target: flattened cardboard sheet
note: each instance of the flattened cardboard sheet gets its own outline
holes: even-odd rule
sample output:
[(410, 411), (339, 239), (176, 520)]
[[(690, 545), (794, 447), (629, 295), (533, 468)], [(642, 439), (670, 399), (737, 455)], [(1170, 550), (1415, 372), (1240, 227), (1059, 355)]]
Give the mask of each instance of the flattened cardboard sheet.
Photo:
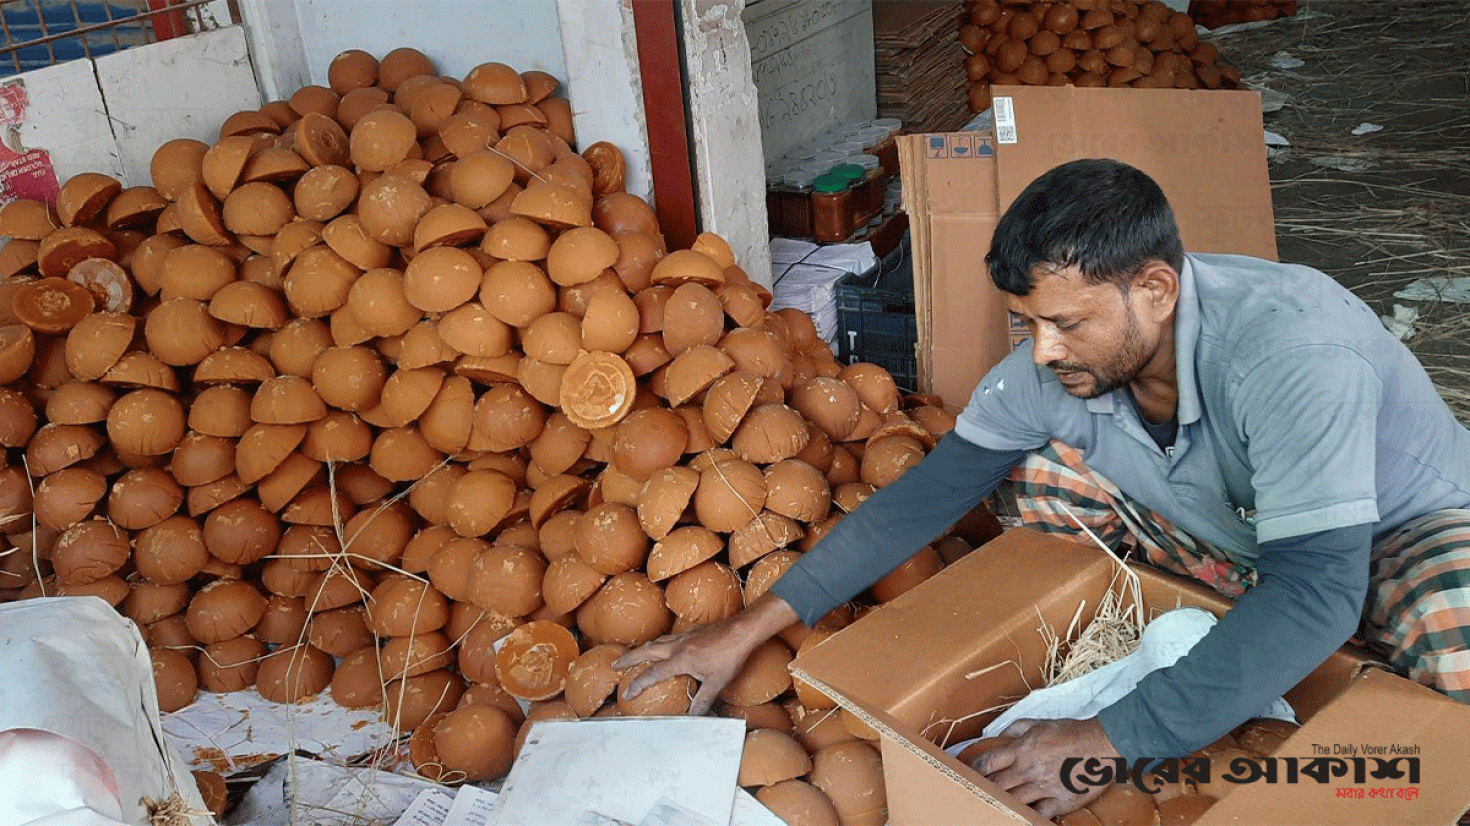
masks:
[(905, 208), (910, 216), (915, 258), (915, 297), (918, 335), (917, 354), (920, 390), (939, 394), (952, 411), (963, 407), (980, 378), (1013, 349), (1003, 295), (991, 283), (984, 261), (998, 217), (1028, 183), (1060, 163), (1086, 157), (1113, 157), (1141, 168), (1157, 180), (1171, 201), (1187, 252), (1231, 252), (1275, 260), (1276, 248), (1258, 92), (1242, 91), (1103, 89), (1066, 87), (994, 87), (995, 96), (1009, 99), (1013, 111), (1016, 142), (1001, 144), (988, 132), (905, 135), (899, 141)]
[(1142, 169), (1159, 183), (1174, 210), (1186, 251), (1244, 254), (1275, 261), (1276, 247), (1259, 93), (1246, 91), (1084, 88), (1068, 87), (994, 87), (993, 94), (1013, 101), (1017, 143), (997, 145), (996, 181), (1001, 213), (1037, 177), (1061, 163), (1081, 158), (1112, 158)]

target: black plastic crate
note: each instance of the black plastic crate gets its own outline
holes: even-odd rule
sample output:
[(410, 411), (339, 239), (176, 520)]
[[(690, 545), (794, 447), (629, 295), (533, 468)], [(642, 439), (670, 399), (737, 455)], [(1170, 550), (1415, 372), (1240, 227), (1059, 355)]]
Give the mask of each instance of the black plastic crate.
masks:
[(906, 234), (902, 242), (874, 268), (865, 273), (847, 275), (838, 281), (836, 288), (839, 360), (845, 364), (864, 362), (876, 364), (888, 370), (901, 390), (912, 392), (917, 389), (916, 345), (917, 339), (912, 263), (909, 238)]

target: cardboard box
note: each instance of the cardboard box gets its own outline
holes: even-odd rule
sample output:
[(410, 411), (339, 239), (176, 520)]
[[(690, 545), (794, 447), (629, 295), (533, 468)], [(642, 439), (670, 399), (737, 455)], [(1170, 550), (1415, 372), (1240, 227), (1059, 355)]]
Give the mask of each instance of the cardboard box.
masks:
[[(973, 737), (1000, 712), (974, 713), (1020, 697), (1040, 681), (1045, 644), (1038, 630), (1043, 623), (1063, 634), (1081, 602), (1091, 614), (1113, 579), (1116, 565), (1098, 550), (1027, 529), (1013, 529), (795, 659), (791, 671), (879, 730), (892, 826), (1049, 823), (994, 784), (944, 752), (941, 745)], [(1304, 726), (1281, 747), (1276, 756), (1311, 759), (1314, 744), (1418, 745), (1419, 783), (1407, 780), (1369, 780), (1366, 789), (1417, 787), (1416, 799), (1337, 797), (1338, 787), (1355, 787), (1351, 779), (1247, 784), (1234, 787), (1196, 823), (1202, 826), (1229, 824), (1452, 824), (1470, 805), (1464, 749), (1470, 744), (1470, 708), (1376, 666), (1371, 658), (1345, 646), (1286, 695)], [(1147, 616), (1185, 605), (1223, 614), (1230, 601), (1201, 585), (1138, 565)]]
[(1011, 336), (1002, 293), (992, 285), (983, 260), (998, 218), (1025, 186), (1047, 170), (1072, 159), (1110, 157), (1139, 167), (1158, 181), (1174, 208), (1186, 251), (1236, 253), (1275, 260), (1276, 250), (1259, 96), (1257, 92), (1066, 87), (995, 87), (996, 110), (1013, 112), (997, 131), (903, 136), (899, 141), (905, 207), (910, 216), (914, 249), (919, 382), (922, 390), (939, 394), (951, 408), (963, 407), (980, 378), (1025, 336)]

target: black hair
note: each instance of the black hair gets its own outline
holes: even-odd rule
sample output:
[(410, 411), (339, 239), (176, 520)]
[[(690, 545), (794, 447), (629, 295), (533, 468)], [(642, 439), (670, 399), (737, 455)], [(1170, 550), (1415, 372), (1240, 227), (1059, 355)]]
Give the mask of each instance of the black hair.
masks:
[(1084, 159), (1061, 164), (1042, 175), (1026, 187), (998, 221), (986, 259), (991, 278), (1000, 290), (1020, 296), (1028, 295), (1034, 284), (1033, 269), (1040, 265), (1054, 270), (1077, 266), (1088, 284), (1114, 283), (1125, 292), (1132, 276), (1149, 260), (1163, 261), (1178, 271), (1183, 267), (1183, 249), (1174, 215), (1160, 186), (1143, 171), (1112, 159)]

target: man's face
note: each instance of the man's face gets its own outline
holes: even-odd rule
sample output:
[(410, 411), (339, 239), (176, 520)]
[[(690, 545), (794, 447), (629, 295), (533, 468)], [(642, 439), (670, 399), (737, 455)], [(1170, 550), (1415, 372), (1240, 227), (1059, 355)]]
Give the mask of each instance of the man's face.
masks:
[(1159, 325), (1142, 323), (1133, 305), (1143, 300), (1132, 289), (1126, 294), (1112, 284), (1089, 285), (1075, 267), (1059, 271), (1048, 270), (1037, 276), (1029, 296), (1005, 295), (1009, 309), (1025, 319), (1033, 339), (1035, 363), (1053, 370), (1063, 388), (1074, 397), (1088, 399), (1102, 396), (1134, 381), (1153, 359), (1159, 343)]

